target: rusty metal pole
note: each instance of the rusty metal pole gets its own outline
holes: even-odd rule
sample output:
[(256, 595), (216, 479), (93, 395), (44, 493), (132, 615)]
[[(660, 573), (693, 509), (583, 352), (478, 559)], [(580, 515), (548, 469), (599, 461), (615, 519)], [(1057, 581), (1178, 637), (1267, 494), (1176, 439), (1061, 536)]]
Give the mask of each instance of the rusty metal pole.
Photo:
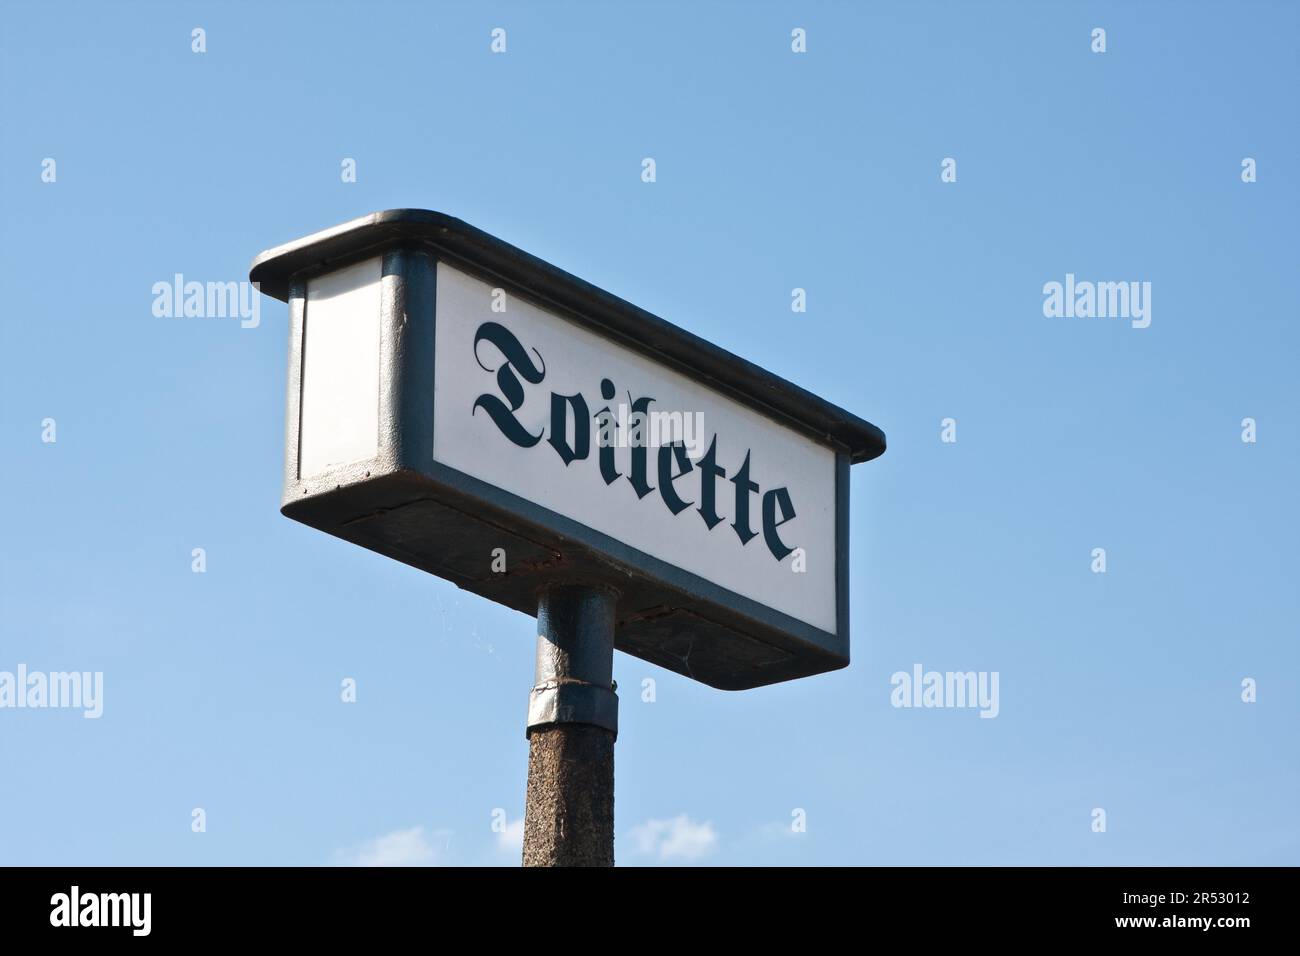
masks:
[(535, 684), (530, 697), (528, 721), (529, 757), (523, 851), (523, 866), (614, 866), (614, 746), (617, 733), (617, 695), (612, 675), (617, 592), (601, 586), (561, 582), (539, 593)]

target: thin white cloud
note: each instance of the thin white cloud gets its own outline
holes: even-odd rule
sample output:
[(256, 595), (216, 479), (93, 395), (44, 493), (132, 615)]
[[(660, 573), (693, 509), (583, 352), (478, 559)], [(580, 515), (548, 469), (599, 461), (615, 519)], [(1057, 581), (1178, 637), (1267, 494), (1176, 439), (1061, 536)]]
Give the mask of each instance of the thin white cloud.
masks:
[(770, 840), (792, 838), (802, 834), (793, 828), (790, 822), (777, 820), (767, 822), (761, 825), (758, 832), (762, 838)]
[(441, 862), (451, 835), (449, 830), (428, 831), (421, 825), (410, 829), (397, 831), (366, 841), (358, 846), (335, 852), (335, 861), (338, 865), (366, 867), (400, 867), (437, 865)]
[(652, 819), (634, 826), (626, 833), (633, 854), (654, 857), (662, 861), (683, 860), (699, 860), (717, 848), (718, 838), (711, 822), (696, 823), (686, 815), (682, 814), (670, 819)]
[(499, 850), (503, 852), (510, 852), (517, 855), (522, 853), (524, 830), (524, 820), (521, 818), (507, 823), (505, 828), (497, 834), (497, 845)]

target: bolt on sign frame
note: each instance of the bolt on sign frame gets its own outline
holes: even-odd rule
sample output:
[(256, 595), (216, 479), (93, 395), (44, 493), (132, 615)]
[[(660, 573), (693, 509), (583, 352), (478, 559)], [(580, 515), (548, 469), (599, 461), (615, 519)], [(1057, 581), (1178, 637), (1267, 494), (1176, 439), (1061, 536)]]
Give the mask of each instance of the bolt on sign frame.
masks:
[[(263, 292), (289, 304), (289, 344), (283, 512), (286, 516), (453, 582), (492, 601), (535, 616), (541, 589), (560, 581), (588, 582), (617, 590), (616, 647), (628, 653), (720, 689), (744, 689), (833, 670), (849, 663), (848, 529), (850, 465), (882, 455), (886, 436), (874, 425), (581, 279), (450, 216), (424, 209), (377, 212), (263, 252), (249, 274)], [(665, 422), (700, 423), (691, 451), (681, 437), (649, 448), (645, 431), (629, 442), (630, 425), (666, 410)]]

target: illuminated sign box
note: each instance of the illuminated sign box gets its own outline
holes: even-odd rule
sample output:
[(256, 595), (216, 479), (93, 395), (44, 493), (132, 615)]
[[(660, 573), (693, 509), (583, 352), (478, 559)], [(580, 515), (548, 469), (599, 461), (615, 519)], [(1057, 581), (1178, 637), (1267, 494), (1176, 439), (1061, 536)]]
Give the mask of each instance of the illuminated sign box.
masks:
[(849, 466), (883, 454), (886, 438), (877, 427), (709, 343), (457, 219), (426, 210), (392, 210), (363, 217), (258, 255), (249, 276), (266, 293), (291, 305), (283, 514), (453, 582), (460, 587), (533, 616), (541, 587), (563, 579), (611, 585), (619, 591), (616, 648), (718, 688), (743, 689), (841, 668), (849, 661), (848, 574)]

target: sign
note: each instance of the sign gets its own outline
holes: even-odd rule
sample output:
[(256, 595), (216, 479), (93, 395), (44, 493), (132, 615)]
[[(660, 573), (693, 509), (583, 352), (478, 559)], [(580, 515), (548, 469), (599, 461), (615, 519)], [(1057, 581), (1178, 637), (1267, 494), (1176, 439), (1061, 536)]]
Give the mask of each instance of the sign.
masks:
[(848, 664), (848, 466), (883, 453), (885, 436), (873, 426), (704, 341), (455, 219), (418, 209), (375, 214), (261, 254), (250, 273), (263, 291), (290, 303), (290, 347), (284, 514), (452, 581), (462, 587), (532, 615), (540, 585), (567, 579), (605, 583), (619, 590), (618, 648), (717, 687), (740, 689), (830, 670)]

